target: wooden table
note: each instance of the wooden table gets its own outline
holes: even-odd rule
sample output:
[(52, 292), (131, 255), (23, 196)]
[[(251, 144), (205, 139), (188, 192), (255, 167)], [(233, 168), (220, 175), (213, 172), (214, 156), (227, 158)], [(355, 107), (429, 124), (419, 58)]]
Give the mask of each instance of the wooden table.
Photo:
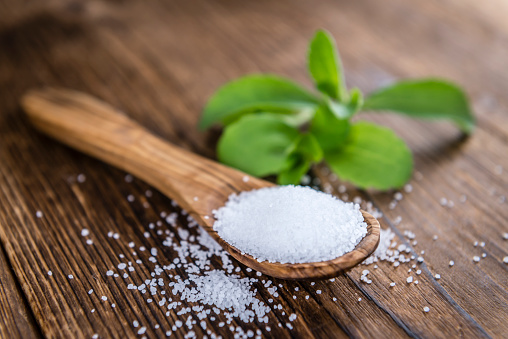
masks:
[[(147, 337), (165, 337), (163, 329), (170, 328), (179, 316), (166, 317), (155, 304), (146, 304), (146, 297), (129, 292), (122, 281), (104, 273), (119, 263), (118, 253), (128, 252), (127, 240), (161, 249), (162, 238), (143, 236), (161, 211), (178, 211), (158, 191), (146, 199), (144, 192), (151, 188), (141, 181), (125, 182), (124, 173), (40, 135), (27, 123), (19, 106), (19, 97), (29, 89), (46, 85), (69, 87), (93, 94), (118, 107), (151, 130), (170, 141), (213, 159), (217, 132), (200, 132), (195, 127), (206, 99), (224, 82), (249, 72), (270, 72), (289, 76), (310, 86), (305, 66), (306, 46), (315, 29), (325, 27), (336, 37), (343, 60), (349, 85), (369, 91), (400, 78), (435, 76), (446, 77), (463, 85), (471, 98), (478, 120), (478, 130), (466, 141), (451, 124), (414, 121), (400, 116), (367, 114), (362, 117), (391, 127), (408, 142), (415, 155), (415, 178), (411, 182), (413, 189), (391, 210), (389, 206), (394, 194), (347, 190), (350, 199), (358, 195), (382, 210), (381, 226), (395, 231), (398, 244), (407, 244), (416, 256), (425, 251), (420, 275), (409, 273), (410, 263), (397, 268), (386, 262), (356, 268), (332, 282), (302, 283), (278, 281), (282, 310), (272, 310), (269, 316), (270, 332), (260, 323), (241, 325), (245, 331), (259, 329), (265, 337), (469, 337), (508, 337), (508, 267), (502, 260), (508, 253), (508, 240), (503, 240), (503, 232), (508, 232), (508, 210), (505, 198), (508, 192), (508, 6), (505, 0), (325, 1), (154, 1), (5, 1), (0, 1), (0, 337), (9, 338), (64, 337), (137, 337), (134, 319), (147, 326)], [(229, 329), (208, 321), (208, 329), (224, 337), (231, 337)], [(79, 232), (89, 228), (94, 245), (87, 245)], [(298, 314), (289, 330), (283, 311)], [(369, 269), (370, 285), (359, 280), (363, 269)], [(295, 286), (311, 296), (307, 301), (301, 293), (293, 300)], [(405, 283), (410, 274), (420, 281), (418, 285)], [(440, 205), (441, 197), (454, 202), (454, 207)], [(258, 284), (260, 298), (267, 298), (266, 288)], [(183, 338), (185, 326), (172, 335)], [(413, 241), (404, 235), (405, 230), (415, 233)], [(108, 232), (119, 233), (120, 239), (107, 236)], [(474, 264), (473, 256), (487, 256)], [(328, 178), (317, 170), (326, 185)], [(335, 191), (340, 183), (331, 182)], [(205, 334), (196, 327), (197, 336)], [(134, 203), (125, 198), (134, 195)], [(244, 270), (242, 275), (256, 276)], [(103, 294), (109, 302), (99, 300)]]

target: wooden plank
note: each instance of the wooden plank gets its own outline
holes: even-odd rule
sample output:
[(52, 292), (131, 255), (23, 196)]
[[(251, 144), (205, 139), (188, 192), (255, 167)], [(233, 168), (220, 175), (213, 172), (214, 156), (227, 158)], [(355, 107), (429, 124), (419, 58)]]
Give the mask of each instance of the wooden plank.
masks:
[(27, 304), (14, 276), (11, 268), (5, 256), (3, 251), (0, 251), (0, 337), (5, 338), (41, 338), (40, 331)]
[[(507, 330), (506, 266), (500, 263), (507, 252), (507, 242), (500, 239), (508, 218), (499, 197), (507, 192), (507, 174), (496, 175), (496, 165), (508, 169), (504, 151), (508, 142), (505, 91), (507, 87), (507, 74), (499, 71), (507, 52), (503, 47), (508, 33), (495, 9), (474, 14), (472, 2), (406, 2), (392, 0), (382, 5), (375, 2), (293, 2), (217, 3), (153, 2), (149, 5), (132, 2), (114, 3), (95, 2), (77, 7), (55, 2), (43, 6), (34, 4), (23, 7), (12, 2), (7, 6), (11, 19), (0, 32), (0, 63), (0, 159), (0, 235), (14, 269), (45, 336), (92, 336), (95, 332), (107, 337), (135, 336), (134, 319), (149, 326), (148, 336), (162, 336), (164, 332), (153, 327), (171, 328), (177, 318), (185, 322), (186, 316), (165, 316), (160, 308), (125, 290), (124, 282), (104, 275), (107, 270), (118, 265), (118, 253), (131, 253), (123, 238), (164, 251), (162, 239), (143, 237), (148, 223), (157, 219), (160, 212), (169, 210), (170, 202), (155, 191), (147, 210), (141, 204), (147, 186), (140, 182), (124, 183), (123, 174), (33, 133), (20, 115), (16, 99), (30, 87), (45, 84), (67, 86), (89, 92), (105, 99), (165, 138), (211, 158), (216, 133), (203, 133), (194, 128), (205, 100), (222, 82), (246, 73), (264, 71), (284, 74), (310, 84), (304, 68), (305, 46), (315, 28), (324, 26), (336, 36), (343, 56), (349, 83), (368, 90), (399, 77), (439, 74), (461, 82), (473, 96), (479, 115), (479, 130), (471, 140), (460, 143), (455, 129), (445, 124), (426, 124), (388, 115), (365, 117), (393, 127), (414, 149), (417, 170), (423, 174), (423, 180), (412, 182), (413, 190), (392, 210), (388, 207), (394, 193), (359, 192), (350, 188), (348, 194), (373, 201), (383, 212), (382, 226), (397, 231), (397, 242), (411, 246), (414, 254), (426, 250), (418, 285), (407, 285), (408, 265), (394, 269), (390, 263), (378, 263), (378, 268), (359, 267), (333, 281), (312, 284), (273, 281), (282, 285), (277, 303), (283, 305), (283, 310), (272, 308), (269, 323), (272, 331), (267, 333), (264, 324), (238, 325), (274, 336), (326, 337), (335, 336), (375, 337), (502, 336)], [(485, 241), (487, 257), (476, 265), (470, 259), (483, 251), (470, 245), (475, 241)], [(286, 328), (284, 311), (298, 313), (292, 332)], [(87, 246), (79, 233), (83, 227), (90, 229), (95, 245)], [(365, 268), (371, 270), (372, 284), (365, 284), (358, 279)], [(418, 244), (414, 246), (402, 235), (406, 229), (416, 233)], [(226, 337), (228, 331), (209, 321), (206, 327)], [(439, 203), (441, 196), (456, 202), (454, 208), (443, 208)], [(260, 283), (258, 293), (266, 303), (272, 297)], [(150, 271), (140, 269), (133, 281), (140, 284)], [(114, 241), (105, 234), (110, 231), (121, 233), (121, 241)], [(87, 181), (81, 184), (74, 180), (78, 173), (86, 173)], [(131, 193), (141, 201), (130, 204), (125, 198)], [(469, 198), (463, 206), (458, 201), (463, 193)], [(43, 210), (44, 218), (34, 218), (36, 210)], [(428, 314), (421, 311), (426, 304), (432, 308)], [(457, 263), (452, 269), (447, 266), (451, 258)], [(101, 294), (109, 297), (107, 304), (99, 299)], [(433, 280), (434, 273), (441, 273), (441, 280)], [(323, 183), (330, 179), (319, 171)], [(395, 288), (388, 287), (390, 281), (398, 282)], [(397, 216), (402, 216), (402, 223), (396, 225)]]

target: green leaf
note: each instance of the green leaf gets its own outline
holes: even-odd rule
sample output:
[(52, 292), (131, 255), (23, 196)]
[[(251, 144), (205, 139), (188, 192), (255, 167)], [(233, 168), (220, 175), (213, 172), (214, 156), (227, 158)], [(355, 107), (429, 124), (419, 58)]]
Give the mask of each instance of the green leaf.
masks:
[(469, 134), (474, 130), (475, 120), (471, 110), (466, 96), (462, 89), (456, 85), (445, 81), (434, 79), (425, 79), (423, 80), (403, 81), (377, 91), (368, 96), (365, 102), (363, 109), (368, 110), (386, 110), (400, 113), (419, 118), (440, 119), (448, 119), (456, 123), (460, 129)]
[(316, 111), (309, 130), (314, 136), (321, 147), (325, 155), (341, 149), (349, 131), (350, 125), (349, 120), (337, 118), (335, 114), (325, 106), (321, 106)]
[(221, 122), (227, 124), (237, 120), (241, 115), (252, 112), (267, 111), (274, 112), (289, 113), (311, 108), (315, 107), (318, 102), (318, 98), (297, 84), (287, 79), (269, 75), (251, 75), (230, 82), (220, 88), (209, 100), (204, 110), (199, 126), (203, 129), (208, 127), (215, 123)]
[(307, 173), (313, 163), (320, 162), (323, 158), (324, 155), (322, 150), (315, 137), (311, 133), (300, 134), (300, 135), (295, 141), (291, 152), (287, 159), (285, 169), (281, 171), (277, 179), (278, 183), (282, 185), (295, 184), (299, 184), (302, 176)]
[(301, 134), (296, 142), (296, 146), (293, 152), (302, 155), (304, 159), (308, 160), (312, 162), (318, 162), (322, 160), (324, 155), (323, 151), (318, 142), (316, 137), (309, 133)]
[(292, 184), (294, 185), (298, 185), (302, 176), (306, 174), (309, 170), (311, 166), (312, 162), (305, 159), (302, 155), (298, 154), (291, 154), (291, 161), (292, 165), (285, 170), (281, 171), (277, 178), (277, 183), (280, 185), (288, 185)]
[(272, 174), (277, 174), (285, 168), (288, 156), (294, 147), (294, 143), (299, 136), (298, 130), (288, 125), (282, 120), (280, 115), (264, 113), (266, 114), (248, 115), (243, 117), (234, 123), (227, 126), (219, 141), (217, 150), (219, 160), (225, 164), (236, 168), (255, 176), (264, 176)]
[(331, 154), (327, 154), (325, 158), (331, 168), (341, 179), (349, 181), (361, 188), (368, 188), (370, 187), (382, 190), (399, 187), (405, 184), (410, 178), (413, 166), (413, 162), (411, 152), (403, 140), (398, 137), (389, 129), (367, 122), (358, 122), (352, 126), (346, 142), (343, 148), (339, 151)]
[(346, 101), (347, 97), (347, 91), (342, 70), (342, 66), (334, 40), (329, 33), (323, 30), (318, 30), (310, 43), (308, 59), (308, 64), (309, 70), (315, 82), (317, 88), (323, 93), (334, 99), (336, 99), (340, 102)]

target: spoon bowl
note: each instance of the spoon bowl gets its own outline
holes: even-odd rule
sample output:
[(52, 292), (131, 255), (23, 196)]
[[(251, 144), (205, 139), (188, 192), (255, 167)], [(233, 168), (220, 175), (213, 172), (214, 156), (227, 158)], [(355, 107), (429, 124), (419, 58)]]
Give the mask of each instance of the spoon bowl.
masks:
[(241, 263), (267, 275), (284, 279), (306, 280), (331, 278), (363, 261), (375, 250), (379, 242), (380, 232), (379, 222), (367, 212), (361, 211), (367, 225), (367, 234), (352, 251), (332, 260), (310, 263), (290, 264), (259, 262), (252, 256), (242, 252), (222, 239), (213, 228), (214, 219), (211, 211), (223, 206), (231, 194), (271, 186), (275, 184), (251, 176), (173, 145), (156, 136), (117, 110), (105, 103), (86, 94), (70, 90), (48, 88), (27, 93), (22, 99), (22, 105), (33, 125), (40, 131), (65, 144), (130, 173), (138, 177), (154, 187), (173, 200), (190, 214), (222, 247)]

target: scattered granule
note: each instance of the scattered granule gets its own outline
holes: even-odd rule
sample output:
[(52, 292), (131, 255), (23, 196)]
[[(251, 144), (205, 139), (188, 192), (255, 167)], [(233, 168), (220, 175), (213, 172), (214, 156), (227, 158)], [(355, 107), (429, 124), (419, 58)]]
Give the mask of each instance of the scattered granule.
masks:
[(332, 299), (334, 302), (338, 300), (336, 299), (338, 298), (334, 297)]
[(95, 309), (93, 309), (92, 308), (91, 313), (94, 313), (95, 311)]
[(440, 205), (443, 206), (447, 206), (448, 201), (447, 200), (446, 198), (442, 197), (440, 200)]
[(84, 228), (81, 230), (81, 236), (85, 237), (89, 235), (90, 233), (88, 229)]
[(89, 295), (93, 293), (94, 290), (92, 289), (91, 288), (88, 292)]
[(108, 298), (106, 296), (102, 296), (101, 298), (103, 301), (107, 301)]
[(125, 182), (130, 183), (133, 181), (133, 176), (129, 174), (126, 174), (124, 178)]
[(393, 251), (390, 250), (392, 242), (396, 234), (389, 229), (380, 229), (380, 241), (378, 246), (374, 253), (371, 256), (364, 260), (362, 264), (367, 265), (371, 264), (375, 262), (387, 260), (388, 261), (395, 261), (390, 259), (394, 258), (393, 257)]
[(39, 210), (38, 212), (37, 210), (35, 214), (37, 218), (42, 218), (43, 216), (43, 212)]
[(79, 183), (84, 183), (86, 181), (86, 177), (85, 175), (81, 173), (82, 174), (78, 174), (77, 177), (78, 184)]
[(217, 220), (213, 227), (223, 239), (243, 252), (251, 254), (259, 261), (290, 263), (318, 262), (334, 259), (352, 250), (367, 233), (366, 224), (357, 204), (346, 203), (330, 195), (306, 187), (289, 185), (265, 188), (231, 195), (223, 208), (214, 211), (214, 215)]
[(407, 193), (411, 193), (413, 190), (413, 186), (410, 184), (406, 184), (404, 187), (404, 191)]
[(106, 273), (107, 276), (113, 276), (114, 274), (114, 272), (110, 270), (109, 269)]
[(46, 273), (50, 276), (54, 275), (53, 274), (51, 270)]
[(127, 196), (127, 200), (130, 202), (133, 202), (135, 199), (134, 195), (131, 194)]
[(508, 232), (504, 232), (502, 235), (503, 240), (508, 240)]
[(116, 304), (112, 303), (114, 304), (111, 304), (112, 309), (113, 308), (116, 308)]
[(390, 287), (393, 287), (397, 284), (395, 282), (391, 282), (390, 285)]
[(152, 197), (153, 194), (151, 190), (146, 190), (145, 192), (145, 196), (149, 198)]
[(426, 307), (423, 307), (423, 311), (426, 313), (427, 313), (431, 310), (430, 309), (428, 306), (424, 306)]
[(402, 200), (403, 198), (403, 196), (401, 192), (398, 192), (394, 194), (394, 199), (398, 201)]
[(249, 181), (249, 177), (247, 176), (243, 176), (242, 181), (246, 183), (247, 182)]
[(98, 339), (99, 338), (99, 334), (95, 333), (96, 334), (92, 335), (92, 339)]
[(435, 274), (435, 276), (434, 276), (436, 280), (439, 280), (441, 278), (440, 274)]
[(485, 244), (487, 243), (483, 242), (480, 242), (480, 247), (485, 247)]
[(449, 263), (450, 268), (451, 267), (454, 266), (454, 262), (452, 259)]
[(503, 259), (503, 263), (508, 264), (508, 256), (505, 256)]
[(361, 296), (359, 299), (358, 297), (358, 302), (362, 301), (362, 300)]
[(69, 280), (70, 279), (73, 279), (74, 278), (72, 274), (68, 275)]
[(478, 263), (479, 262), (481, 258), (478, 256), (474, 256), (473, 258), (473, 262)]
[(423, 272), (421, 270), (417, 270), (416, 273), (418, 275), (419, 275)]
[(142, 327), (138, 330), (137, 334), (140, 335), (144, 334), (146, 331), (146, 327), (144, 326)]
[(420, 282), (417, 280), (415, 280), (414, 283), (416, 285)]
[(413, 277), (411, 276), (409, 276), (406, 280), (407, 283), (409, 284), (413, 282)]
[(318, 294), (321, 294), (323, 292), (320, 290), (316, 290), (317, 295)]
[(91, 239), (87, 239), (86, 242), (87, 245), (93, 245), (93, 240)]

